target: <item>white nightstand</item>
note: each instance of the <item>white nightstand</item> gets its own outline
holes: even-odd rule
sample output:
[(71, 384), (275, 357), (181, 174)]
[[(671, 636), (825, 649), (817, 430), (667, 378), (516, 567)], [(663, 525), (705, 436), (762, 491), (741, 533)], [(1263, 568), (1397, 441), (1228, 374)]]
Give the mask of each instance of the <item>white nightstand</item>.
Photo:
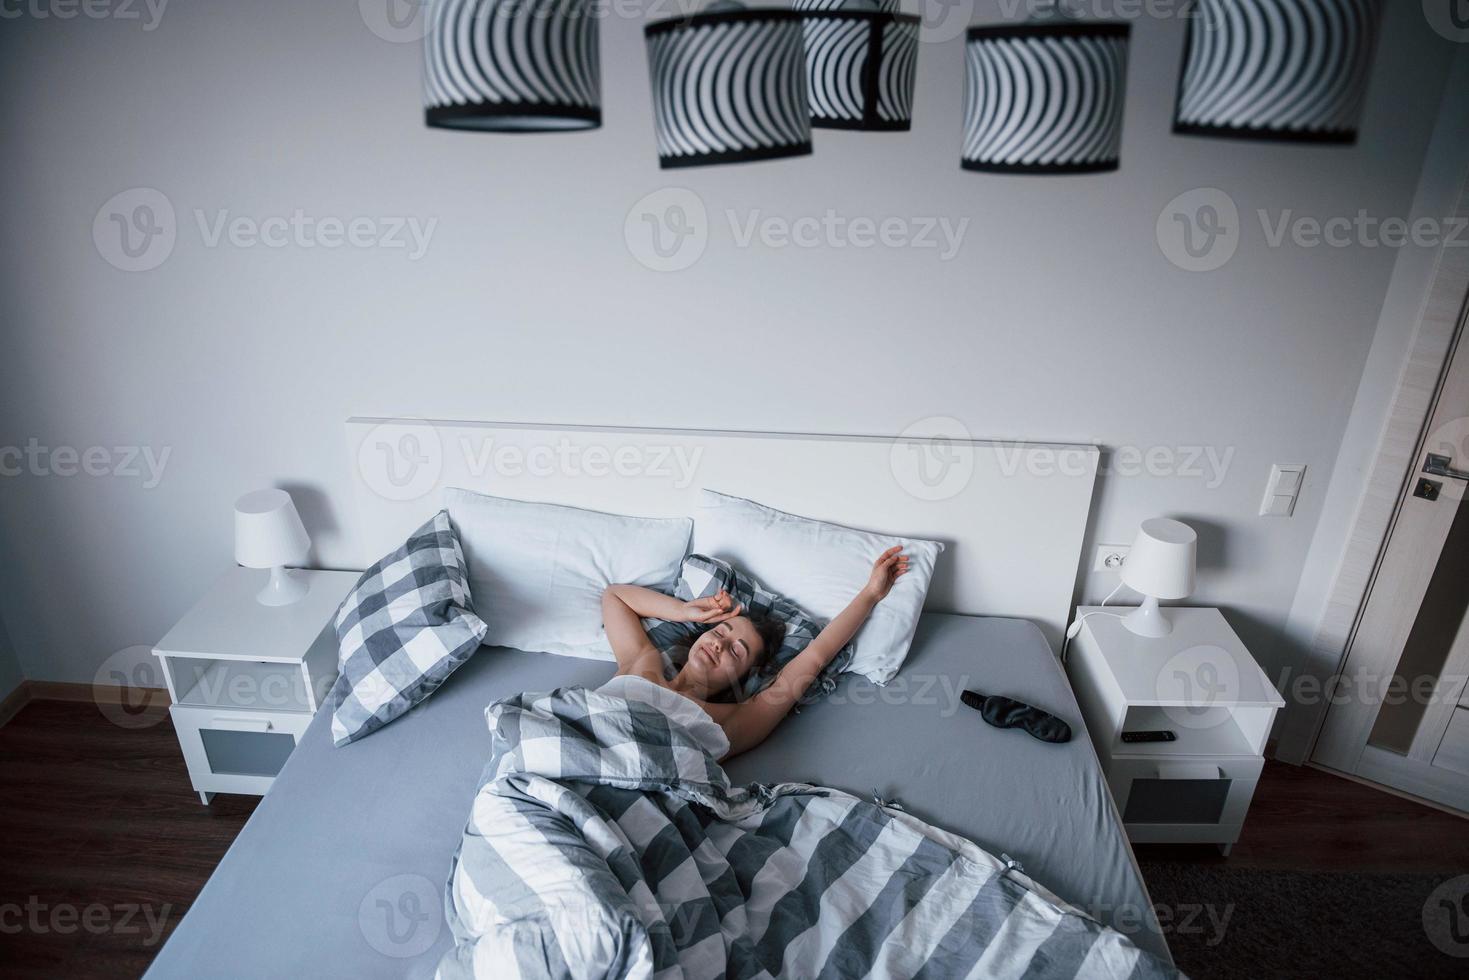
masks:
[[(1174, 625), (1170, 636), (1143, 638), (1126, 630), (1112, 608), (1080, 607), (1076, 616), (1090, 615), (1070, 647), (1066, 668), (1130, 839), (1134, 842), (1197, 842), (1217, 844), (1226, 855), (1239, 834), (1263, 766), (1264, 745), (1283, 700), (1216, 608), (1169, 608), (1164, 611)], [(1174, 741), (1124, 743), (1123, 732), (1171, 730)]]
[(225, 574), (155, 647), (172, 701), (171, 715), (194, 786), (206, 805), (217, 792), (264, 795), (334, 681), (337, 671), (337, 643), (330, 625), (333, 614), (359, 578), (358, 572), (300, 570), (292, 572), (310, 585), (306, 597), (289, 606), (268, 607), (255, 601), (269, 574), (255, 569), (235, 568)]

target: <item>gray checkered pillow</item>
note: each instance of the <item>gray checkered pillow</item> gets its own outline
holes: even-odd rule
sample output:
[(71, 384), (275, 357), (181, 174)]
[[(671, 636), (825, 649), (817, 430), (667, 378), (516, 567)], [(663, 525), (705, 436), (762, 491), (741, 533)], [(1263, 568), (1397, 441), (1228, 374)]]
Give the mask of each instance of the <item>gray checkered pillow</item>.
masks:
[[(674, 594), (676, 598), (686, 601), (712, 596), (724, 589), (750, 615), (778, 620), (785, 626), (780, 648), (767, 658), (761, 668), (750, 672), (734, 695), (738, 700), (748, 699), (770, 684), (782, 668), (799, 654), (820, 632), (823, 626), (790, 600), (764, 589), (754, 578), (722, 560), (695, 554), (684, 559)], [(701, 624), (677, 623), (648, 619), (645, 623), (649, 638), (678, 667), (692, 642), (709, 627)], [(855, 652), (850, 642), (821, 672), (799, 701), (808, 704), (834, 691), (837, 676), (849, 666)]]
[(335, 707), (332, 728), (335, 746), (343, 746), (391, 722), (432, 693), (456, 668), (476, 652), (488, 629), (472, 610), (465, 560), (447, 511), (442, 511), (411, 535), (406, 543), (367, 570), (336, 613), (335, 628), (339, 643), (339, 675), (330, 696)]

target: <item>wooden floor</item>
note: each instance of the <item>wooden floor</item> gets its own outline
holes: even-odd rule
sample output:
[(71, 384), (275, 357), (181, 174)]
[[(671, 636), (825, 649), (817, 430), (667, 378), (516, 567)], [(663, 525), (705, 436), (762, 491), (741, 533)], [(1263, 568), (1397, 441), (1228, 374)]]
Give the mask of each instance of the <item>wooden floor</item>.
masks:
[[(138, 977), (176, 924), (256, 805), (253, 797), (220, 796), (205, 808), (192, 789), (168, 718), (150, 728), (125, 729), (113, 725), (93, 705), (35, 701), (0, 730), (0, 973), (7, 977)], [(1315, 770), (1268, 763), (1242, 838), (1227, 867), (1317, 871), (1469, 871), (1469, 824), (1453, 816)], [(1225, 864), (1212, 847), (1138, 846), (1143, 861)]]
[(0, 976), (48, 978), (135, 977), (141, 975), (251, 813), (257, 801), (253, 797), (219, 796), (206, 808), (191, 787), (174, 731), (166, 716), (152, 728), (119, 729), (90, 704), (33, 701), (0, 730)]
[(1171, 845), (1134, 845), (1138, 858), (1148, 860), (1170, 859), (1225, 863), (1231, 868), (1324, 872), (1469, 873), (1469, 820), (1312, 768), (1267, 762), (1247, 817), (1242, 836), (1226, 861), (1213, 846)]

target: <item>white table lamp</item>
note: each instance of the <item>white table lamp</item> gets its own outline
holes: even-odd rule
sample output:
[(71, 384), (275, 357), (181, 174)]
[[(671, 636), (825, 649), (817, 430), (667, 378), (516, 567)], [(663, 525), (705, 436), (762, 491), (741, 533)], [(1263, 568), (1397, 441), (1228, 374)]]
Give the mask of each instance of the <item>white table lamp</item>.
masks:
[(257, 601), (266, 606), (284, 606), (298, 601), (308, 593), (309, 585), (303, 580), (291, 575), (285, 565), (303, 562), (307, 556), (310, 540), (289, 494), (280, 489), (266, 489), (252, 492), (240, 497), (235, 505), (235, 557), (239, 565), (250, 568), (267, 568), (271, 570), (269, 581), (257, 596)]
[(1144, 601), (1135, 611), (1123, 617), (1122, 622), (1133, 634), (1146, 637), (1164, 637), (1172, 631), (1172, 625), (1159, 607), (1159, 600), (1183, 599), (1192, 593), (1195, 583), (1197, 535), (1188, 525), (1171, 519), (1153, 518), (1143, 522), (1121, 569), (1121, 582), (1146, 597)]

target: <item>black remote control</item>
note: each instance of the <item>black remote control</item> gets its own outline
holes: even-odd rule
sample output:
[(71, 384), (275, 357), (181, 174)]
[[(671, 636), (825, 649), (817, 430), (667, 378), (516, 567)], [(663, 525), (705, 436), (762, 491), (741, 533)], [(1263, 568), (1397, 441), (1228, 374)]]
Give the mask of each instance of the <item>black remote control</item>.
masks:
[(1177, 740), (1174, 732), (1170, 730), (1156, 730), (1154, 731), (1144, 731), (1124, 732), (1120, 735), (1123, 743), (1171, 742)]

